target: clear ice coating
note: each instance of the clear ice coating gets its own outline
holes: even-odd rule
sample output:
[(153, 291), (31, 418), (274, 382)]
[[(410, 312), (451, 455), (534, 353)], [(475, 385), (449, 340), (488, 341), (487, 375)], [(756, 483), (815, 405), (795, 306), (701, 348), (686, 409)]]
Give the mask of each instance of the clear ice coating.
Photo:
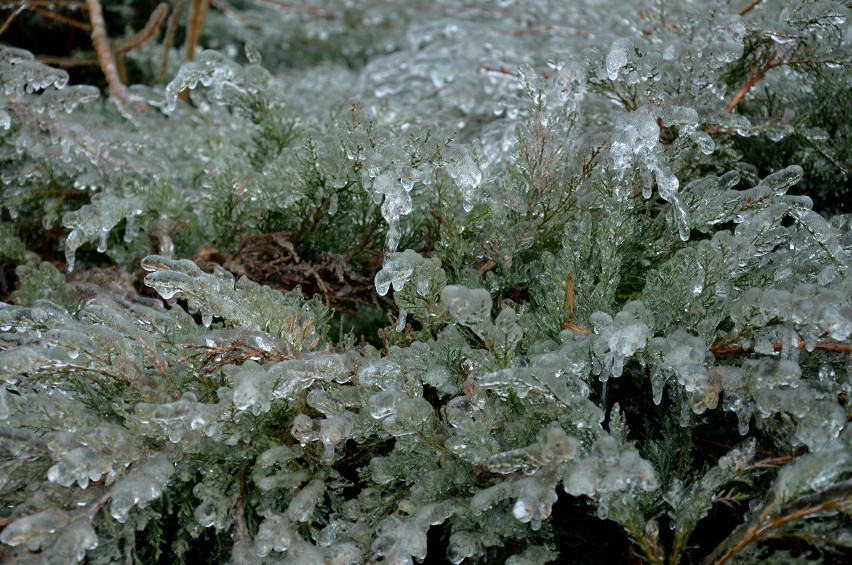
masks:
[(32, 93), (52, 87), (56, 89), (62, 89), (68, 84), (69, 76), (67, 72), (35, 61), (33, 55), (27, 51), (11, 47), (3, 46), (0, 52), (0, 84), (2, 84), (3, 93), (7, 96), (15, 94)]
[(11, 415), (11, 411), (8, 403), (6, 386), (4, 382), (4, 384), (0, 384), (0, 420), (6, 420)]
[(614, 80), (618, 78), (620, 70), (628, 64), (630, 52), (634, 49), (632, 41), (626, 38), (622, 38), (614, 41), (611, 45), (605, 61), (607, 75), (610, 80)]
[(564, 482), (565, 491), (574, 496), (607, 497), (634, 487), (647, 491), (655, 490), (658, 486), (658, 478), (653, 466), (641, 457), (636, 449), (628, 446), (620, 448), (613, 436), (603, 435), (595, 443), (590, 454), (576, 462)]
[(395, 291), (400, 291), (414, 272), (416, 266), (422, 262), (423, 258), (416, 252), (410, 249), (408, 249), (403, 252), (392, 252), (387, 255), (382, 269), (378, 271), (375, 277), (375, 284), (378, 294), (382, 296), (386, 295), (392, 285)]
[(442, 523), (455, 512), (455, 503), (451, 499), (445, 501), (423, 505), (413, 515), (403, 516), (396, 514), (391, 514), (379, 524), (371, 549), (377, 555), (383, 557), (385, 561), (392, 563), (411, 563), (411, 558), (421, 563), (427, 556), (427, 532), (430, 526)]
[(175, 469), (174, 464), (165, 457), (161, 455), (141, 466), (130, 470), (114, 484), (110, 506), (110, 513), (114, 519), (121, 523), (126, 522), (130, 512), (134, 506), (144, 507), (159, 498)]
[(230, 86), (239, 88), (239, 67), (219, 53), (212, 50), (205, 50), (199, 54), (196, 61), (191, 61), (183, 65), (175, 78), (166, 86), (165, 91), (167, 102), (166, 110), (172, 111), (176, 109), (178, 97), (183, 90), (196, 88), (199, 82), (206, 87), (210, 87), (217, 97), (221, 98), (223, 90)]
[[(810, 65), (788, 67), (792, 56), (818, 55), (827, 79), (843, 75), (832, 46), (848, 50), (847, 8), (831, 2), (763, 3), (742, 17), (731, 2), (668, 3), (637, 12), (631, 3), (579, 1), (406, 3), (389, 10), (385, 0), (281, 9), (280, 2), (233, 3), (212, 22), (224, 54), (208, 51), (186, 65), (166, 88), (129, 86), (151, 109), (128, 125), (101, 103), (96, 86), (66, 86), (68, 76), (18, 49), (0, 46), (0, 129), (3, 133), (1, 260), (22, 266), (13, 306), (0, 305), (0, 424), (0, 484), (24, 503), (10, 508), (0, 537), (25, 561), (78, 562), (99, 543), (90, 519), (103, 503), (121, 529), (134, 529), (137, 509), (204, 476), (189, 515), (187, 543), (205, 527), (230, 528), (233, 562), (338, 563), (383, 561), (409, 563), (427, 556), (429, 526), (456, 512), (444, 528), (450, 562), (477, 561), (507, 545), (510, 565), (557, 561), (546, 536), (523, 537), (550, 516), (559, 482), (619, 522), (655, 484), (654, 472), (626, 437), (635, 412), (613, 410), (607, 437), (591, 376), (644, 378), (647, 395), (687, 426), (714, 409), (729, 410), (739, 432), (776, 437), (799, 454), (772, 484), (769, 501), (820, 500), (849, 475), (850, 426), (841, 395), (850, 393), (844, 351), (852, 333), (849, 278), (850, 216), (823, 217), (808, 197), (788, 194), (808, 170), (807, 186), (820, 188), (845, 173), (831, 151), (835, 128), (807, 128), (823, 90), (798, 89)], [(321, 308), (229, 274), (174, 260), (175, 252), (229, 228), (210, 213), (224, 207), (244, 235), (306, 203), (303, 185), (318, 181), (332, 233), (374, 213), (386, 222), (385, 263), (374, 282), (381, 295), (396, 289), (399, 331), (381, 352), (365, 344), (346, 355), (328, 337)], [(149, 281), (166, 303), (145, 296), (88, 294), (85, 270), (71, 285), (87, 296), (78, 309), (64, 279), (41, 287), (9, 226), (30, 213), (49, 230), (65, 222), (69, 271), (81, 246), (88, 244), (119, 264), (151, 244)], [(686, 536), (755, 460), (753, 440), (723, 456), (716, 467), (682, 474), (653, 505), (655, 515), (667, 503), (675, 537)], [(756, 39), (779, 56), (738, 108), (725, 111), (743, 85), (719, 78), (725, 67), (749, 69), (743, 50)], [(303, 65), (267, 42), (289, 27), (346, 60)], [(243, 499), (255, 539), (240, 530), (236, 483), (209, 480), (221, 460), (238, 463), (260, 495)], [(803, 145), (792, 166), (760, 178), (738, 136), (750, 147)], [(102, 394), (111, 425), (133, 431), (117, 432), (75, 392)], [(344, 478), (335, 474), (357, 446), (374, 449)], [(658, 540), (652, 521), (637, 512), (635, 534)], [(261, 49), (270, 68), (288, 58), (284, 80), (262, 68)], [(425, 211), (456, 214), (433, 231)], [(530, 435), (552, 416), (564, 425), (547, 426), (531, 445)], [(657, 321), (635, 306), (620, 305), (638, 295)], [(231, 168), (222, 196), (212, 177)], [(352, 203), (350, 189), (367, 196), (367, 211)], [(430, 258), (398, 249), (403, 238)], [(834, 515), (805, 522), (828, 530)], [(44, 507), (60, 492), (65, 511)], [(551, 217), (564, 245), (548, 239)], [(43, 488), (33, 485), (30, 465), (38, 466)], [(234, 62), (248, 32), (244, 66)], [(296, 142), (276, 138), (293, 124)], [(323, 177), (306, 179), (294, 161)], [(67, 383), (80, 380), (86, 388), (69, 393)], [(147, 59), (156, 40), (134, 54)], [(762, 515), (756, 499), (745, 518)], [(93, 563), (117, 559), (93, 552)]]
[(471, 327), (480, 326), (490, 321), (490, 313), (492, 305), (491, 293), (484, 289), (471, 289), (457, 285), (448, 285), (441, 292), (441, 299), (450, 313), (459, 323)]
[(130, 197), (107, 194), (101, 194), (93, 197), (92, 202), (75, 211), (66, 213), (62, 219), (63, 225), (71, 230), (65, 242), (65, 253), (68, 272), (73, 271), (75, 263), (75, 255), (78, 248), (95, 236), (99, 237), (98, 252), (106, 252), (107, 238), (110, 230), (114, 227), (123, 219), (132, 222), (134, 217), (142, 214), (146, 206), (144, 198), (138, 197)]
[(309, 483), (296, 494), (291, 501), (287, 509), (286, 514), (289, 519), (294, 522), (305, 522), (310, 519), (320, 498), (324, 493), (326, 489), (325, 481), (315, 480)]
[(482, 182), (482, 173), (468, 148), (462, 147), (457, 150), (455, 154), (447, 162), (445, 166), (451, 178), (455, 180), (459, 187), (462, 195), (462, 200), (465, 211), (470, 212), (475, 202), (476, 190)]
[(0, 534), (0, 542), (13, 547), (23, 545), (33, 551), (39, 550), (50, 540), (49, 536), (66, 526), (70, 518), (67, 513), (55, 508), (50, 508), (43, 511), (20, 517), (8, 524)]
[(294, 531), (295, 527), (284, 515), (269, 513), (261, 523), (254, 541), (255, 551), (258, 557), (265, 557), (273, 551), (280, 552), (285, 552), (292, 546), (298, 534)]
[(592, 348), (600, 358), (600, 367), (598, 371), (601, 379), (605, 381), (611, 376), (618, 377), (622, 375), (625, 360), (645, 348), (651, 336), (651, 329), (646, 322), (651, 322), (651, 314), (639, 300), (626, 303), (623, 310), (616, 315), (614, 319), (602, 312), (593, 313), (591, 317), (597, 335)]

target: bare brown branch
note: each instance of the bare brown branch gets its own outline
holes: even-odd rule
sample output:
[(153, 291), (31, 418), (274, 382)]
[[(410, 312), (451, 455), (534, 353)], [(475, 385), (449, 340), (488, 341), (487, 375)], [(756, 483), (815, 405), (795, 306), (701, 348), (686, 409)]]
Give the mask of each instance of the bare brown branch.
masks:
[(779, 65), (774, 62), (777, 56), (777, 52), (773, 51), (770, 55), (768, 60), (760, 70), (756, 72), (752, 68), (752, 72), (746, 83), (736, 94), (726, 109), (726, 113), (732, 113), (737, 106), (745, 97), (748, 93), (766, 74), (770, 70)]
[(132, 36), (119, 42), (114, 48), (114, 53), (125, 53), (137, 48), (153, 38), (168, 13), (168, 5), (164, 2), (158, 5), (151, 14), (144, 27)]
[(159, 72), (155, 83), (159, 84), (164, 81), (168, 68), (168, 64), (170, 53), (178, 27), (180, 17), (182, 13), (184, 5), (184, 0), (178, 0), (168, 21), (166, 34), (163, 41), (163, 58)]
[(0, 2), (0, 7), (4, 8), (15, 7), (34, 8), (38, 7), (51, 8), (56, 8), (56, 7), (77, 9), (84, 10), (88, 10), (87, 6), (84, 1), (70, 0), (22, 0), (20, 1), (16, 1)]
[(210, 0), (193, 0), (187, 29), (186, 48), (186, 61), (190, 61), (194, 60), (196, 48), (206, 19), (206, 15), (210, 4)]
[(54, 12), (49, 10), (37, 8), (33, 8), (33, 12), (44, 18), (49, 19), (68, 26), (83, 30), (87, 33), (91, 33), (91, 27), (85, 23)]
[(122, 108), (129, 109), (134, 109), (138, 112), (145, 110), (141, 103), (132, 100), (125, 86), (121, 81), (115, 57), (111, 47), (107, 33), (100, 0), (87, 0), (90, 22), (92, 27), (91, 36), (102, 71), (107, 81), (110, 93)]
[(0, 37), (5, 32), (14, 20), (25, 8), (24, 6), (20, 6), (9, 15), (0, 28)]
[(845, 507), (852, 505), (852, 492), (848, 481), (844, 484), (836, 485), (825, 492), (803, 497), (792, 504), (773, 513), (769, 506), (755, 518), (749, 526), (740, 533), (735, 533), (735, 540), (727, 540), (710, 555), (705, 562), (721, 565), (728, 561), (746, 548), (767, 538), (774, 531), (793, 522), (817, 515), (836, 511)]
[(764, 1), (762, 0), (752, 0), (749, 4), (742, 9), (739, 13), (740, 16), (744, 16), (754, 9), (756, 7)]
[(43, 64), (65, 68), (69, 68), (85, 66), (99, 66), (100, 62), (96, 59), (85, 59), (75, 58), (39, 56), (35, 59)]
[[(732, 345), (728, 342), (720, 342), (711, 346), (709, 350), (717, 359), (721, 359), (741, 354), (754, 352), (754, 347), (745, 348), (741, 346)], [(852, 352), (852, 344), (838, 343), (820, 343), (815, 345), (817, 350), (847, 354)], [(773, 348), (775, 352), (783, 350), (783, 344), (779, 343), (773, 343)], [(795, 344), (796, 349), (805, 349), (806, 345), (804, 342), (800, 341)]]

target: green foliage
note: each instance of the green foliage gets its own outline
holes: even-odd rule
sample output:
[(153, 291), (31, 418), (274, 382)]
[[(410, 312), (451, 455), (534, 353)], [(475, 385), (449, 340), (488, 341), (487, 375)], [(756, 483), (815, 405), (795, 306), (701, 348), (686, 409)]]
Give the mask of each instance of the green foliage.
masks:
[[(850, 51), (845, 6), (830, 2), (756, 3), (748, 9), (720, 1), (694, 12), (688, 3), (508, 2), (363, 2), (324, 1), (296, 5), (248, 0), (216, 3), (201, 36), (205, 50), (178, 68), (172, 46), (167, 86), (155, 85), (164, 45), (154, 39), (125, 54), (138, 83), (127, 92), (146, 112), (121, 105), (16, 47), (1, 47), (0, 259), (6, 283), (0, 326), (0, 558), (23, 563), (336, 563), (437, 561), (516, 564), (640, 559), (659, 564), (829, 560), (848, 552), (852, 485), (852, 435), (848, 397), (852, 392), (852, 221), (848, 213)], [(150, 5), (122, 2), (132, 26)], [(64, 245), (33, 235), (33, 225), (63, 235)], [(55, 267), (64, 252), (68, 275)]]

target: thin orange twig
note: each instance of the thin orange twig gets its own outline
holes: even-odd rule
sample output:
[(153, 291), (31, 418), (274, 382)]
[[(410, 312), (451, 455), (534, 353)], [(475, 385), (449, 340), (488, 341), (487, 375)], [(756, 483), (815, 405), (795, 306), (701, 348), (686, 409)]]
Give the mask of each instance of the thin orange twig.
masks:
[(175, 6), (167, 24), (167, 30), (163, 42), (163, 57), (160, 69), (155, 83), (159, 84), (163, 82), (168, 69), (168, 64), (170, 52), (172, 47), (179, 23), (179, 19), (184, 7), (184, 0), (177, 0)]
[(117, 43), (113, 50), (117, 53), (125, 53), (141, 46), (152, 38), (164, 20), (168, 12), (168, 3), (162, 2), (154, 9), (144, 27), (132, 36)]
[(20, 6), (12, 12), (0, 27), (0, 36), (6, 31), (13, 21), (25, 8), (25, 6)]
[(730, 559), (745, 548), (762, 540), (767, 533), (782, 527), (792, 522), (817, 514), (831, 512), (848, 505), (852, 504), (852, 500), (848, 492), (840, 492), (837, 496), (789, 513), (767, 521), (768, 516), (761, 515), (749, 529), (739, 542), (732, 546), (713, 563), (721, 565)]
[(747, 6), (742, 9), (739, 13), (740, 16), (744, 16), (754, 9), (757, 6), (763, 2), (763, 0), (752, 0)]
[[(91, 36), (102, 71), (105, 76), (111, 94), (122, 108), (129, 108), (134, 105), (125, 86), (121, 81), (115, 57), (108, 38), (100, 0), (87, 0), (90, 21), (92, 29)], [(140, 107), (136, 106), (137, 111), (142, 111)]]
[(571, 323), (566, 322), (562, 324), (562, 329), (573, 331), (585, 335), (590, 335), (594, 333), (590, 330), (586, 329)]
[(137, 48), (153, 38), (165, 18), (168, 11), (168, 5), (164, 3), (160, 3), (154, 10), (143, 28), (130, 37), (122, 40), (114, 46), (113, 51), (116, 61), (117, 69), (122, 83), (127, 85), (128, 79), (124, 58), (124, 55), (128, 52)]
[(33, 12), (47, 19), (50, 19), (67, 26), (77, 28), (89, 33), (91, 32), (91, 27), (84, 23), (69, 17), (50, 11), (50, 10), (34, 7)]
[[(709, 349), (716, 359), (721, 359), (744, 353), (754, 353), (754, 347), (746, 348), (739, 346), (729, 346), (728, 343), (718, 343), (712, 345)], [(843, 353), (852, 353), (852, 344), (836, 343), (821, 343), (816, 345), (816, 349), (824, 351)], [(781, 351), (784, 345), (780, 343), (773, 343), (773, 351)], [(806, 343), (799, 341), (793, 346), (799, 349), (806, 349)]]
[(70, 0), (22, 0), (20, 1), (8, 1), (0, 2), (0, 7), (8, 8), (9, 7), (21, 7), (28, 8), (43, 7), (50, 8), (59, 7), (72, 8), (86, 10), (87, 8), (86, 4), (82, 1)]
[(41, 56), (36, 57), (36, 61), (47, 65), (65, 68), (69, 68), (85, 66), (99, 66), (100, 62), (96, 59), (68, 58), (64, 57), (50, 57)]
[(565, 300), (566, 308), (568, 311), (568, 318), (565, 323), (573, 323), (575, 316), (575, 301), (574, 280), (572, 276), (568, 275), (565, 287)]
[(188, 26), (186, 44), (186, 60), (190, 61), (194, 60), (196, 47), (199, 40), (206, 19), (206, 15), (210, 4), (210, 0), (193, 0)]
[(747, 94), (766, 74), (769, 70), (779, 65), (774, 62), (777, 55), (777, 51), (773, 51), (764, 66), (757, 72), (751, 75), (744, 86), (738, 91), (726, 109), (726, 113), (732, 113), (739, 103), (744, 99)]

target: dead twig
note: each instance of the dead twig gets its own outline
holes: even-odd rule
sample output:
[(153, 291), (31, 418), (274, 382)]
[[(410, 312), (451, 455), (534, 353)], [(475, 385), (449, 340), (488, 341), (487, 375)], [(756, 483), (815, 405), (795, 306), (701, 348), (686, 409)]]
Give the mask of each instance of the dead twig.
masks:
[(756, 7), (764, 1), (762, 0), (752, 0), (747, 6), (742, 9), (739, 13), (740, 16), (744, 16), (754, 9)]
[(240, 364), (249, 360), (257, 360), (278, 362), (295, 358), (294, 352), (287, 350), (276, 350), (268, 351), (238, 338), (218, 346), (198, 346), (190, 345), (185, 347), (197, 349), (195, 353), (190, 354), (184, 359), (200, 359), (201, 371), (207, 375), (214, 374), (227, 365)]
[(568, 275), (565, 287), (565, 303), (568, 313), (568, 317), (565, 323), (573, 323), (575, 316), (575, 307), (574, 284), (574, 280), (572, 276)]
[(81, 371), (94, 373), (122, 383), (128, 385), (132, 383), (129, 379), (102, 369), (71, 364), (64, 363), (64, 364), (45, 367), (38, 369), (37, 372), (68, 371)]
[(196, 47), (199, 40), (206, 19), (206, 15), (210, 4), (210, 0), (193, 0), (189, 20), (187, 31), (186, 48), (186, 61), (190, 61), (194, 60)]
[(40, 16), (57, 22), (70, 27), (74, 27), (91, 34), (91, 26), (79, 21), (46, 9), (34, 7), (32, 11)]
[(91, 36), (98, 58), (100, 65), (108, 84), (109, 91), (120, 107), (127, 109), (133, 109), (138, 112), (145, 111), (142, 103), (131, 98), (127, 89), (121, 80), (115, 57), (108, 38), (100, 0), (86, 0), (88, 8), (91, 27)]
[(184, 0), (177, 0), (174, 8), (169, 18), (167, 25), (167, 30), (163, 42), (163, 58), (160, 69), (155, 82), (156, 84), (160, 84), (164, 81), (168, 68), (168, 64), (170, 53), (178, 27), (179, 19), (184, 7)]
[(753, 67), (746, 83), (736, 94), (726, 109), (726, 113), (732, 113), (749, 92), (766, 74), (771, 69), (780, 65), (774, 62), (777, 56), (777, 51), (772, 51), (767, 61), (759, 71), (755, 72)]
[(0, 27), (0, 37), (5, 32), (14, 20), (25, 8), (25, 6), (20, 6), (12, 12)]
[(0, 7), (5, 8), (15, 7), (34, 8), (54, 8), (58, 7), (63, 8), (70, 8), (84, 10), (88, 9), (84, 1), (80, 0), (22, 0), (20, 1), (8, 1), (0, 2)]
[(165, 3), (160, 3), (151, 14), (144, 27), (132, 36), (121, 41), (114, 46), (113, 51), (116, 61), (117, 68), (123, 84), (127, 84), (127, 74), (124, 62), (124, 54), (139, 47), (154, 37), (157, 31), (164, 20), (168, 12), (168, 5)]
[[(718, 359), (722, 359), (736, 355), (747, 353), (754, 353), (754, 347), (745, 348), (741, 346), (729, 345), (729, 342), (721, 342), (710, 346), (709, 351)], [(852, 352), (852, 344), (836, 343), (821, 343), (814, 346), (819, 350), (847, 354)], [(783, 344), (779, 343), (772, 343), (773, 350), (777, 352), (783, 350)], [(806, 349), (806, 344), (799, 340), (794, 346), (798, 349)]]
[(850, 481), (846, 481), (823, 492), (801, 498), (786, 507), (780, 508), (770, 503), (745, 529), (735, 531), (733, 539), (725, 540), (704, 562), (717, 565), (721, 565), (728, 561), (746, 548), (767, 538), (774, 531), (793, 522), (821, 514), (830, 513), (852, 505), (852, 491)]
[(114, 48), (114, 52), (123, 54), (139, 47), (153, 38), (168, 13), (168, 3), (162, 2), (154, 9), (144, 27), (132, 36), (117, 43)]

